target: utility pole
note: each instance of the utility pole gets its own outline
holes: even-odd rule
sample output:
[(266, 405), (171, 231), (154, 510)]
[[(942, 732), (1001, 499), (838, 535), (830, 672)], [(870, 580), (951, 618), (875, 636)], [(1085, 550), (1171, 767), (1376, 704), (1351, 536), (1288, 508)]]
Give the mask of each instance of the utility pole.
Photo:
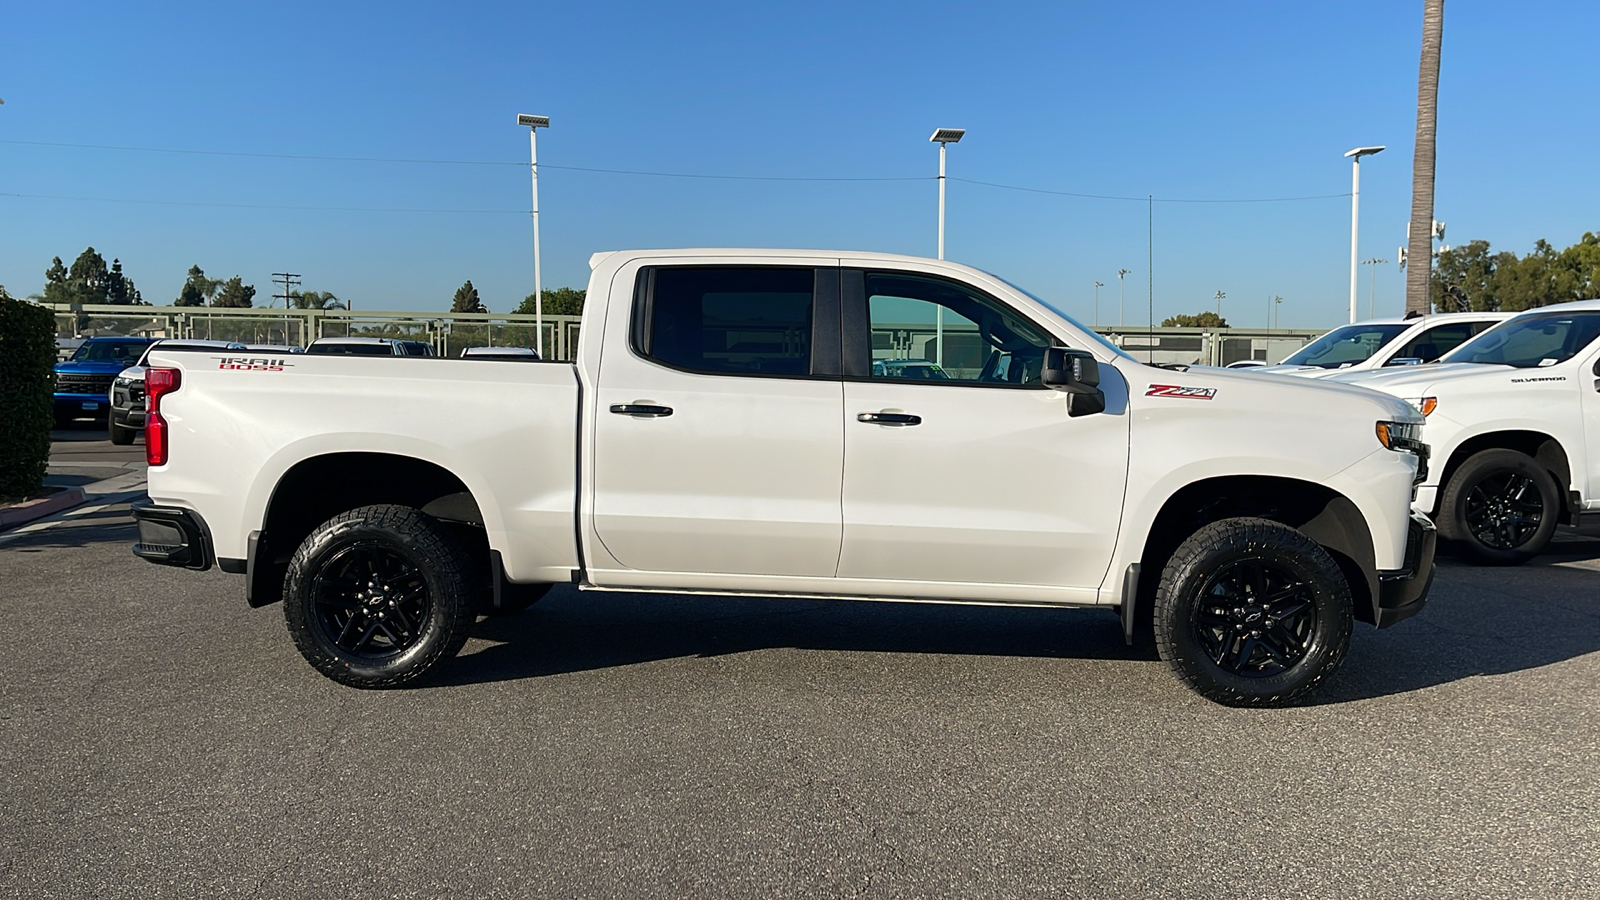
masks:
[(283, 289), (282, 293), (273, 295), (273, 300), (281, 299), (285, 301), (285, 310), (291, 307), (294, 288), (299, 286), (301, 276), (295, 273), (281, 272), (272, 274), (272, 279), (275, 284), (280, 284)]

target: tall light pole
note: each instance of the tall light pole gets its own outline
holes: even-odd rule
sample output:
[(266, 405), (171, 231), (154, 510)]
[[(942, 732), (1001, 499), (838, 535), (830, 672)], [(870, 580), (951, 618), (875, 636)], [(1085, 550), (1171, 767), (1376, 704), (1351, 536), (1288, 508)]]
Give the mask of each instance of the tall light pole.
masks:
[(1273, 307), (1272, 328), (1275, 330), (1278, 326), (1278, 308), (1284, 299), (1280, 296), (1273, 296)]
[(530, 127), (530, 158), (533, 240), (535, 296), (536, 330), (538, 350), (541, 356), (546, 356), (543, 342), (542, 293), (540, 254), (536, 136), (538, 128), (551, 126), (549, 117), (526, 114), (518, 114), (517, 119), (518, 125)]
[(1098, 325), (1098, 293), (1100, 288), (1104, 286), (1103, 283), (1097, 280), (1093, 282), (1094, 290), (1094, 308), (1095, 312), (1094, 321), (1095, 325)]
[(1357, 305), (1359, 197), (1359, 183), (1360, 161), (1362, 157), (1376, 154), (1384, 150), (1384, 146), (1356, 147), (1343, 155), (1352, 159), (1352, 197), (1349, 310), (1350, 322), (1355, 322), (1358, 314)]
[(1124, 268), (1119, 268), (1117, 275), (1119, 279), (1119, 319), (1118, 324), (1120, 328), (1124, 323), (1125, 280), (1125, 275), (1130, 274), (1131, 270)]
[(1220, 310), (1222, 301), (1226, 296), (1225, 292), (1219, 289), (1215, 294), (1214, 298), (1216, 301), (1217, 308), (1216, 312), (1219, 320), (1221, 319), (1221, 315)]
[(1380, 264), (1386, 264), (1389, 260), (1378, 258), (1368, 258), (1361, 263), (1370, 267), (1371, 276), (1369, 288), (1369, 319), (1374, 316), (1375, 278), (1376, 266)]
[(945, 214), (946, 150), (947, 144), (960, 142), (965, 133), (965, 129), (939, 128), (930, 136), (930, 142), (939, 143), (939, 170), (938, 181), (939, 195), (938, 220), (937, 258), (943, 260), (945, 255)]

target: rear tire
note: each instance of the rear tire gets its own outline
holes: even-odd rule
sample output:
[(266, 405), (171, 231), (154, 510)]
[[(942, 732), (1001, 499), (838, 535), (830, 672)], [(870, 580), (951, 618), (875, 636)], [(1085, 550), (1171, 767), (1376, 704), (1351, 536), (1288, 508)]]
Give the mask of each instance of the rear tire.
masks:
[(283, 590), (285, 622), (298, 650), (313, 667), (335, 681), (361, 689), (400, 686), (423, 676), (461, 650), (474, 620), (476, 593), (471, 582), (469, 561), (460, 547), (434, 519), (409, 506), (383, 505), (363, 507), (339, 514), (314, 530), (302, 543), (289, 563)]
[(1230, 706), (1271, 707), (1291, 705), (1316, 688), (1338, 668), (1347, 653), (1353, 622), (1351, 591), (1340, 567), (1322, 547), (1298, 531), (1280, 523), (1260, 518), (1232, 518), (1205, 525), (1180, 545), (1163, 570), (1155, 601), (1154, 630), (1158, 653), (1191, 688), (1208, 699)]
[(1441, 535), (1477, 562), (1492, 565), (1517, 565), (1541, 553), (1553, 536), (1561, 507), (1560, 491), (1550, 473), (1527, 455), (1510, 449), (1489, 449), (1470, 456), (1451, 477), (1442, 496), (1438, 526)]

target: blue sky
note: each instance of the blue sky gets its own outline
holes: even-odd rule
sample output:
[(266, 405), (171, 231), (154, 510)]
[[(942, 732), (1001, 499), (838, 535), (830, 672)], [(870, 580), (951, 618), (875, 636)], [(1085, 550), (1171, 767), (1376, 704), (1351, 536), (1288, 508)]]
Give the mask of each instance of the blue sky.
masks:
[[(516, 112), (551, 115), (554, 128), (540, 133), (544, 285), (583, 285), (594, 250), (662, 246), (832, 247), (934, 255), (936, 202), (934, 126), (967, 127), (968, 139), (950, 150), (951, 177), (1090, 194), (1206, 200), (1342, 194), (1350, 188), (1345, 149), (1371, 143), (1390, 148), (1362, 166), (1362, 256), (1390, 259), (1377, 270), (1377, 313), (1398, 312), (1403, 280), (1393, 261), (1408, 216), (1421, 0), (1321, 4), (1271, 2), (971, 3), (325, 3), (14, 3), (7, 10), (0, 83), (0, 283), (19, 296), (38, 291), (53, 254), (69, 261), (87, 244), (118, 258), (150, 302), (171, 302), (193, 262), (214, 276), (241, 275), (268, 296), (272, 271), (303, 272), (306, 287), (354, 299), (358, 308), (443, 309), (462, 280), (472, 278), (492, 311), (506, 311), (532, 289), (526, 167), (327, 161), (78, 149), (9, 142), (45, 142), (277, 154), (523, 162), (528, 148)], [(1541, 236), (1562, 247), (1600, 226), (1591, 45), (1600, 6), (1579, 2), (1448, 0), (1441, 85), (1437, 211), (1452, 244), (1478, 237), (1523, 253)], [(1286, 203), (1154, 205), (1155, 317), (1210, 308), (1219, 288), (1231, 323), (1265, 325), (1269, 296), (1283, 295), (1280, 325), (1319, 328), (1343, 321), (1348, 289), (1349, 198)], [(1100, 320), (1115, 322), (1117, 269), (1127, 267), (1128, 323), (1146, 321), (1147, 205), (1035, 194), (950, 182), (946, 255), (994, 271), (1091, 319), (1094, 280), (1102, 281)], [(701, 174), (917, 178), (882, 182), (774, 182), (645, 177), (555, 169), (554, 165)], [(346, 212), (332, 208), (488, 212)]]

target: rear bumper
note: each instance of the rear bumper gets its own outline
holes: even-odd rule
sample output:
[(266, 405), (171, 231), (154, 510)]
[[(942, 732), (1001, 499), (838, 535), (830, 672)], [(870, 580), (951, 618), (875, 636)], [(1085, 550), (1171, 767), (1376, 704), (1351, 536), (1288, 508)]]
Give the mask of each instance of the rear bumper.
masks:
[(1434, 523), (1426, 516), (1413, 510), (1409, 524), (1404, 567), (1397, 570), (1379, 571), (1379, 595), (1376, 613), (1376, 623), (1379, 628), (1387, 627), (1418, 614), (1426, 603), (1434, 577), (1437, 534)]
[(132, 503), (131, 510), (138, 526), (139, 542), (131, 547), (134, 555), (154, 563), (203, 571), (209, 569), (213, 562), (212, 544), (208, 530), (202, 518), (194, 511), (182, 508), (157, 506), (146, 500)]

